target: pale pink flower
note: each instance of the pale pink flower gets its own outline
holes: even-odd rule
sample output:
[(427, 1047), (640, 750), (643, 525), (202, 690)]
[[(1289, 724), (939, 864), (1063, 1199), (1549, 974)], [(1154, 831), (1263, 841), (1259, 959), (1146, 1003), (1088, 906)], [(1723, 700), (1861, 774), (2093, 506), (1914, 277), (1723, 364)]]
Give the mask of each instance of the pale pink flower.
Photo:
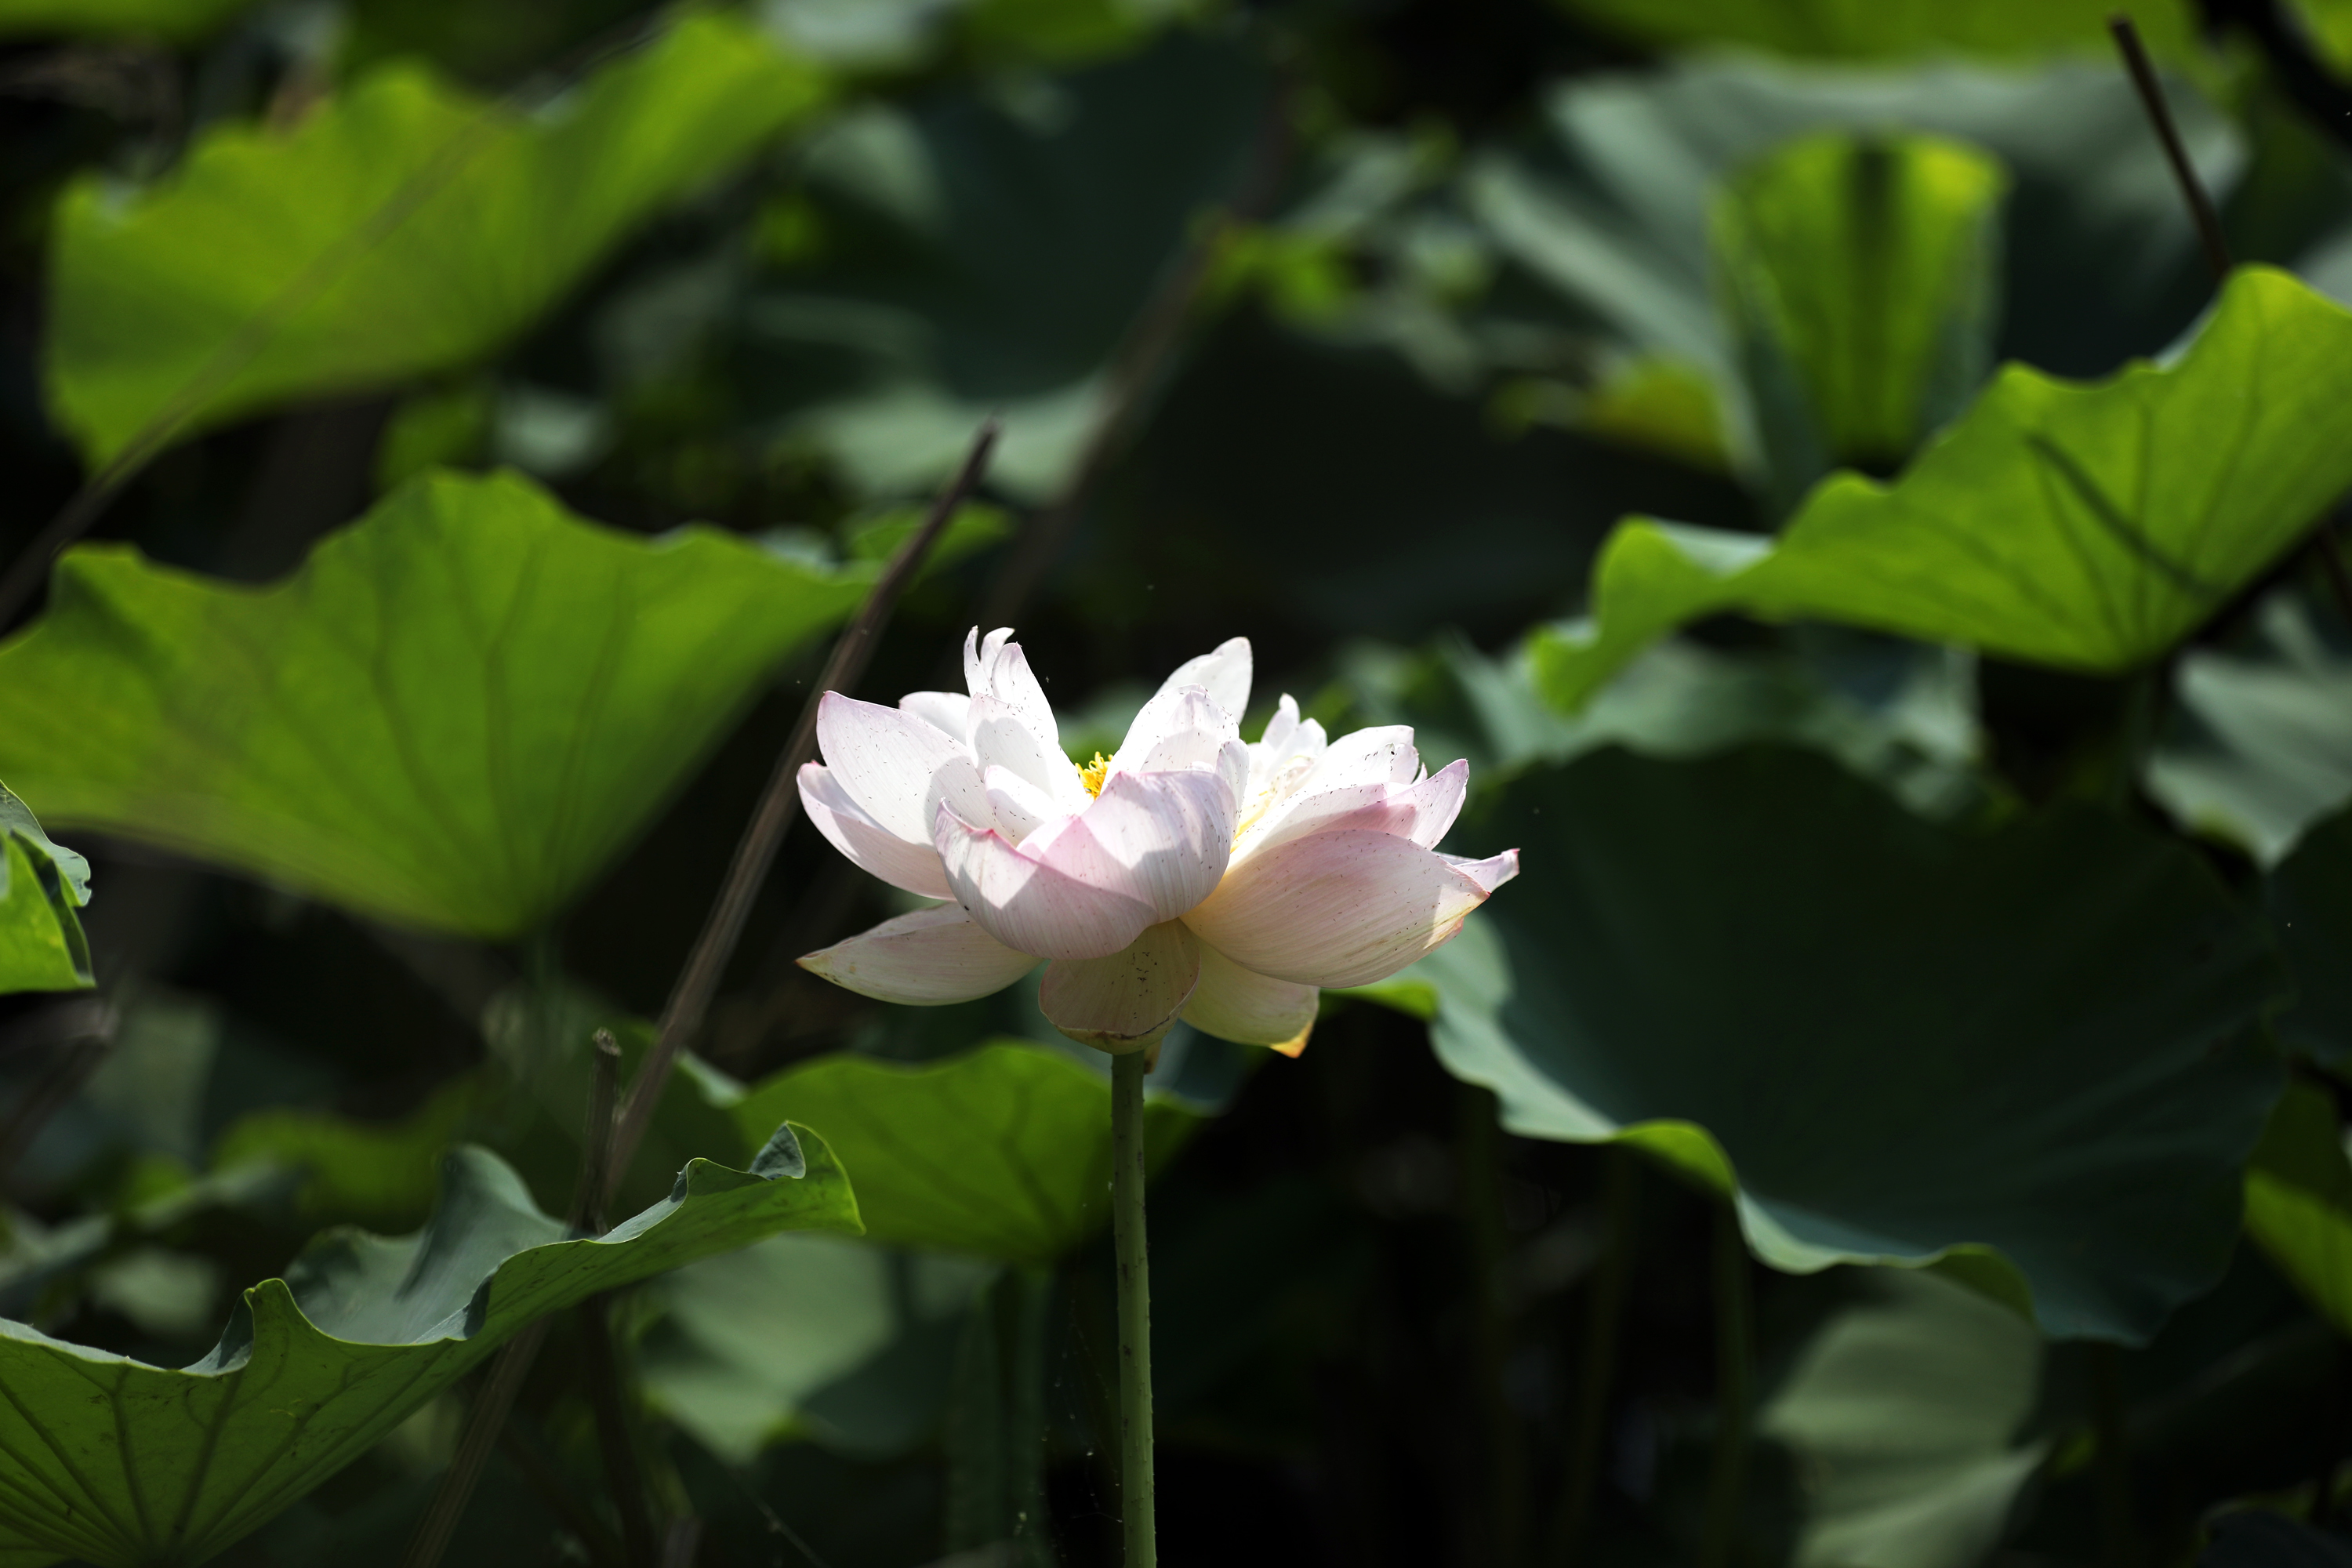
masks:
[(1517, 850), (1475, 861), (1436, 851), (1467, 791), (1465, 762), (1426, 775), (1406, 726), (1364, 729), (1330, 742), (1287, 694), (1255, 744), (1237, 733), (1253, 677), (1250, 644), (1237, 637), (1179, 668), (1137, 715), (1114, 757), (1082, 767), (1065, 755), (1051, 706), (1009, 629), (972, 630), (962, 656), (969, 695), (919, 690), (891, 709), (825, 693), (817, 721), (822, 763), (804, 765), (797, 780), (810, 820), (856, 866), (939, 905), (898, 917), (798, 962), (838, 985), (896, 1004), (942, 1005), (988, 995), (1047, 961), (1039, 1000), (1047, 1018), (1069, 1037), (1116, 1053), (1154, 1045), (1179, 1016), (1213, 1036), (1297, 1051), (1315, 1019), (1319, 987), (1364, 985), (1386, 977), (1452, 938), (1468, 914), (1517, 871)]

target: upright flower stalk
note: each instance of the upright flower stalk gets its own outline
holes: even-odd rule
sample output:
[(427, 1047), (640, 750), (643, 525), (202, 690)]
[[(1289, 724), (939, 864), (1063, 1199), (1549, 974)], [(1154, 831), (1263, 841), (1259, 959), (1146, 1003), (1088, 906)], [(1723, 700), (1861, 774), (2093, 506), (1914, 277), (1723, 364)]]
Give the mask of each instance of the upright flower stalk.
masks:
[(1369, 728), (1331, 740), (1284, 694), (1256, 742), (1238, 733), (1253, 676), (1250, 644), (1237, 637), (1180, 667), (1139, 712), (1115, 753), (1081, 763), (1065, 754), (1054, 712), (1012, 631), (972, 629), (963, 649), (966, 692), (914, 691), (891, 709), (826, 692), (816, 721), (822, 763), (804, 765), (797, 782), (809, 819), (856, 865), (929, 902), (798, 962), (838, 985), (887, 1001), (932, 1006), (983, 997), (1024, 977), (1044, 959), (1039, 1006), (1063, 1035), (1113, 1055), (1114, 1237), (1118, 1265), (1123, 1503), (1129, 1568), (1153, 1563), (1149, 1316), (1144, 1226), (1143, 1078), (1179, 1018), (1209, 1035), (1296, 1054), (1307, 1043), (1322, 987), (1370, 984), (1440, 946), (1517, 868), (1517, 850), (1473, 860), (1436, 850), (1467, 793), (1466, 763), (1426, 773), (1406, 726)]

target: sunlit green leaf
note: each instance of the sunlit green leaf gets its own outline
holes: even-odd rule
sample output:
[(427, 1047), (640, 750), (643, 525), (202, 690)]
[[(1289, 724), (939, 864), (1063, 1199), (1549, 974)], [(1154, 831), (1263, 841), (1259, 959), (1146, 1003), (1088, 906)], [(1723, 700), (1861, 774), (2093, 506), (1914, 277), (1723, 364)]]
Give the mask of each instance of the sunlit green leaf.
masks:
[(87, 942), (75, 911), (89, 899), (89, 867), (83, 857), (51, 841), (27, 806), (4, 784), (0, 784), (0, 992), (83, 989), (94, 984)]
[(201, 38), (255, 4), (257, 0), (0, 0), (0, 37), (48, 35), (151, 38), (182, 42)]
[(1963, 5), (1938, 4), (1936, 0), (1562, 0), (1569, 10), (1634, 38), (1663, 45), (1737, 43), (1808, 58), (1854, 59), (1970, 54), (1998, 58), (2029, 58), (2050, 53), (2106, 53), (2113, 47), (2105, 29), (2105, 17), (2118, 11), (2131, 16), (2156, 48), (2184, 55), (2195, 48), (2195, 15), (2189, 5), (2167, 0), (1972, 0)]
[(2295, 1003), (2278, 1021), (2283, 1041), (2337, 1069), (2352, 1058), (2352, 810), (2343, 811), (2309, 831), (2294, 852), (2270, 875), (2268, 905), (2298, 991)]
[(497, 937), (528, 930), (559, 908), (626, 844), (788, 652), (855, 606), (868, 573), (828, 573), (777, 558), (739, 539), (693, 527), (652, 542), (583, 524), (524, 479), (438, 476), (416, 481), (320, 546), (294, 575), (263, 589), (221, 584), (152, 564), (123, 545), (87, 546), (60, 562), (46, 616), (0, 649), (0, 767), (58, 821), (171, 847), (368, 913), (424, 926)]
[[(1020, 1263), (1050, 1264), (1108, 1223), (1111, 1107), (1108, 1074), (1045, 1048), (1000, 1040), (943, 1061), (909, 1066), (847, 1054), (824, 1057), (767, 1079), (732, 1109), (747, 1136), (788, 1118), (822, 1131), (856, 1184), (866, 1235), (877, 1240)], [(1147, 1107), (1147, 1142), (1153, 1161), (1166, 1160), (1197, 1124), (1198, 1117), (1157, 1095)]]
[(2276, 270), (2249, 267), (2234, 276), (2214, 317), (2177, 364), (2137, 364), (2106, 383), (2081, 387), (2011, 365), (1959, 422), (1890, 486), (1843, 472), (1816, 488), (1779, 541), (1636, 519), (1613, 534), (1596, 568), (1590, 629), (1538, 641), (1538, 678), (1554, 701), (1577, 707), (1633, 653), (1673, 626), (1721, 611), (1843, 622), (2083, 671), (2125, 672), (2162, 655), (2297, 541), (2352, 481), (2352, 315)]
[(2324, 1091), (2295, 1084), (2278, 1103), (2247, 1171), (2245, 1180), (2245, 1222), (2248, 1232), (2310, 1301), (2340, 1331), (2352, 1334), (2352, 1169), (2334, 1108)]
[(125, 194), (89, 178), (69, 188), (58, 211), (47, 334), (47, 379), (55, 415), (93, 462), (110, 458), (152, 426), (183, 436), (293, 398), (388, 385), (491, 352), (571, 290), (615, 244), (656, 211), (711, 179), (824, 100), (824, 78), (743, 22), (722, 15), (683, 19), (651, 46), (609, 66), (539, 117), (471, 99), (410, 64), (388, 65), (330, 100), (290, 133), (232, 125), (210, 132), (176, 174), (152, 190)]
[(0, 1437), (14, 1479), (0, 1489), (0, 1560), (30, 1563), (72, 1555), (105, 1568), (199, 1563), (217, 1553), (347, 1464), (535, 1317), (651, 1275), (785, 1229), (856, 1230), (856, 1206), (839, 1166), (821, 1142), (779, 1136), (748, 1173), (696, 1160), (681, 1173), (672, 1196), (596, 1239), (565, 1239), (565, 1226), (533, 1207), (518, 1176), (483, 1150), (459, 1150), (447, 1162), (441, 1208), (424, 1232), (396, 1239), (330, 1232), (278, 1279), (252, 1287), (216, 1349), (193, 1367), (174, 1372), (52, 1339), (21, 1324), (0, 1322)]
[(2042, 1339), (2012, 1312), (1969, 1289), (1928, 1272), (1877, 1271), (1852, 1281), (1859, 1299), (1836, 1311), (1811, 1336), (1758, 1417), (1758, 1432), (1788, 1449), (1801, 1484), (1801, 1523), (1790, 1562), (1793, 1568), (1975, 1568), (1997, 1544), (2018, 1494), (2042, 1461), (2048, 1440), (2022, 1436), (2036, 1409), (2043, 1350)]
[(1630, 1141), (1737, 1200), (1750, 1245), (1768, 1263), (1799, 1272), (1845, 1260), (1916, 1265), (1954, 1258), (2059, 1334), (2137, 1341), (2219, 1276), (2238, 1227), (2238, 1172), (2277, 1095), (2281, 1073), (2257, 1026), (2285, 989), (2261, 928), (2185, 849), (2090, 808), (2060, 809), (1986, 836), (1923, 821), (1825, 759), (1761, 748), (1681, 764), (1604, 752), (1513, 784), (1477, 823), (1467, 847), (1520, 845), (1527, 872), (1411, 973), (1435, 985), (1442, 999), (1432, 1037), (1453, 1072), (1496, 1089), (1512, 1131), (1574, 1142)]
[(1713, 236), (1720, 288), (1776, 489), (1790, 503), (1836, 462), (1889, 469), (1973, 395), (1989, 368), (1998, 301), (2000, 211), (2009, 183), (1999, 163), (1974, 148), (1936, 137), (1825, 132), (1791, 142), (1729, 181), (1715, 201)]

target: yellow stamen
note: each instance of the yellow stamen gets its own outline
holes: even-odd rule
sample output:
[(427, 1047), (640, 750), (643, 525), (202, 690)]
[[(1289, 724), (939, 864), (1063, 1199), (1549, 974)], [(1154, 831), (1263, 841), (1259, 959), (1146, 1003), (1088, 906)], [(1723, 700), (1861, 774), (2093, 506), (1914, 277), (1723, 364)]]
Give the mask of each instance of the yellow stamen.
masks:
[(1094, 755), (1092, 762), (1080, 769), (1081, 781), (1090, 796), (1098, 797), (1105, 782), (1111, 762), (1097, 751)]

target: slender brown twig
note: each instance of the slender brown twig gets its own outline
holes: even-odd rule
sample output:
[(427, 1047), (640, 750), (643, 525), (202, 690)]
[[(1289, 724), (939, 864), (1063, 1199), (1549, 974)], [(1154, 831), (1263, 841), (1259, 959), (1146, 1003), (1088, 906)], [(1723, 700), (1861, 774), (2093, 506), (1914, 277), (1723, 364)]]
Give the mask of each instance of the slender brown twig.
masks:
[(2206, 259), (2217, 283), (2227, 278), (2232, 263), (2216, 211), (2188, 156), (2152, 63), (2132, 20), (2122, 13), (2111, 14), (2106, 23), (2169, 163), (2188, 206)]
[(985, 470), (1000, 428), (992, 416), (982, 422), (961, 470), (939, 496), (923, 524), (891, 558), (857, 615), (843, 632), (806, 702), (730, 866), (724, 882), (662, 1014), (655, 1044), (634, 1079), (615, 1133), (607, 1191), (620, 1180), (643, 1138), (680, 1052), (700, 1029), (721, 975), (739, 941), (752, 901), (798, 809), (797, 773), (814, 755), (816, 716), (824, 693), (854, 689), (894, 606), (964, 498), (975, 488)]

